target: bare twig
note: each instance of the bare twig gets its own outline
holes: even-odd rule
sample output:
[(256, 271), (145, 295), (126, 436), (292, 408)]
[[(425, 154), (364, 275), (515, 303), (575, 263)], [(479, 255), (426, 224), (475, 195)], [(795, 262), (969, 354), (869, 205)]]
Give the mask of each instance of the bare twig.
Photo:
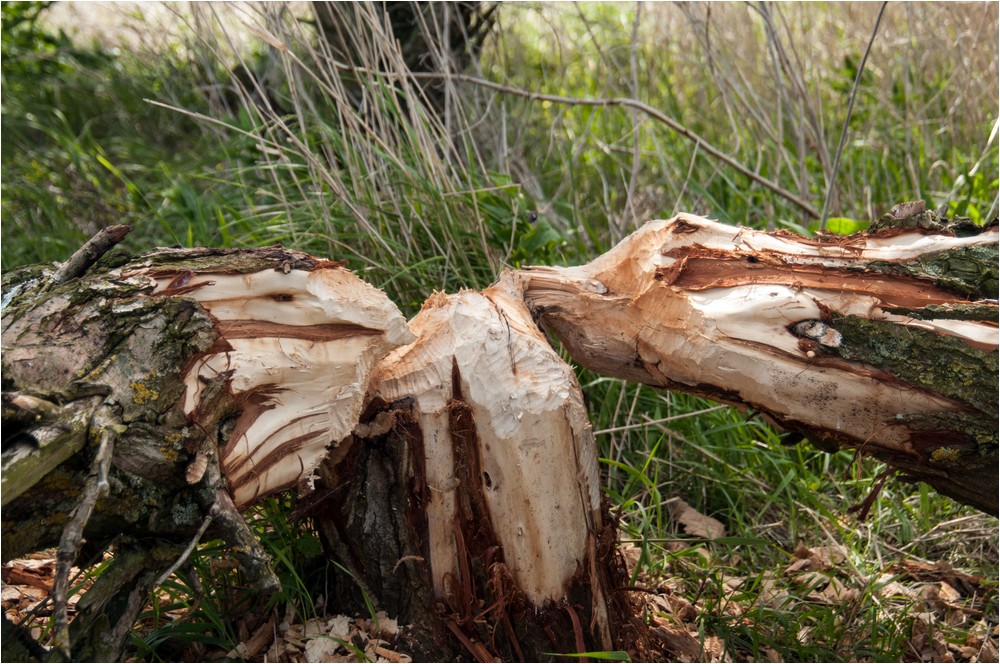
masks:
[(157, 587), (161, 585), (178, 569), (184, 564), (212, 522), (212, 515), (206, 516), (198, 530), (188, 545), (175, 562), (157, 578), (152, 587)]
[(881, 5), (869, 40), (858, 69), (849, 100), (847, 112), (844, 121), (838, 146), (829, 180), (827, 184), (827, 190), (820, 218), (819, 230), (824, 230), (829, 209), (829, 205), (834, 188), (840, 160), (846, 140), (850, 119), (852, 115), (856, 97), (868, 57), (877, 34), (885, 10), (888, 2), (884, 1)]
[(66, 262), (62, 264), (53, 277), (54, 284), (62, 284), (85, 273), (87, 269), (103, 256), (108, 251), (125, 238), (132, 229), (126, 225), (113, 225), (103, 229), (96, 234), (74, 253)]
[(68, 660), (71, 656), (67, 598), (69, 583), (70, 571), (82, 542), (84, 530), (99, 497), (108, 491), (107, 479), (113, 451), (115, 434), (113, 421), (107, 417), (99, 410), (93, 417), (92, 428), (99, 439), (98, 448), (93, 461), (90, 474), (83, 489), (79, 503), (69, 516), (61, 536), (57, 556), (56, 572), (53, 589), (54, 638), (55, 648)]
[(691, 178), (697, 158), (698, 152), (698, 145), (694, 147), (686, 176), (676, 200), (676, 210), (681, 208), (683, 198), (685, 194)]
[[(820, 218), (820, 212), (808, 202), (792, 192), (762, 176), (706, 141), (702, 137), (654, 107), (635, 99), (622, 97), (606, 98), (583, 98), (534, 92), (462, 74), (450, 74), (454, 80), (487, 88), (506, 94), (523, 97), (531, 101), (547, 101), (553, 103), (582, 106), (603, 107), (619, 106), (637, 110), (665, 125), (682, 137), (696, 144), (700, 149), (723, 162), (754, 181), (795, 205), (813, 218)], [(441, 76), (438, 74), (412, 74), (416, 77)]]

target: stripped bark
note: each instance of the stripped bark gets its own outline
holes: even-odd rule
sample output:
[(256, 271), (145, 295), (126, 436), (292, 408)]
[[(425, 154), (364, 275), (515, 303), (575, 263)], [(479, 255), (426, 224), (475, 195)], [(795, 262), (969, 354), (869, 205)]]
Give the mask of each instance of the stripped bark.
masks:
[(643, 646), (643, 630), (622, 587), (624, 569), (615, 556), (615, 530), (601, 509), (596, 447), (576, 378), (540, 332), (517, 294), (500, 285), (480, 293), (434, 294), (410, 324), (418, 340), (387, 355), (374, 371), (369, 398), (352, 454), (328, 463), (322, 491), (309, 510), (328, 545), (381, 606), (404, 622), (422, 626), (407, 646), (419, 658), (508, 659), (538, 661), (546, 653), (627, 648), (636, 652)]
[(541, 324), (563, 342), (575, 360), (598, 373), (704, 396), (764, 413), (783, 428), (875, 455), (908, 479), (926, 482), (944, 494), (988, 512), (997, 514), (998, 348), (997, 319), (997, 225), (984, 229), (963, 222), (949, 223), (916, 203), (885, 216), (869, 233), (808, 239), (785, 232), (767, 233), (731, 227), (690, 215), (648, 224), (592, 263), (574, 268), (534, 268), (510, 275)]

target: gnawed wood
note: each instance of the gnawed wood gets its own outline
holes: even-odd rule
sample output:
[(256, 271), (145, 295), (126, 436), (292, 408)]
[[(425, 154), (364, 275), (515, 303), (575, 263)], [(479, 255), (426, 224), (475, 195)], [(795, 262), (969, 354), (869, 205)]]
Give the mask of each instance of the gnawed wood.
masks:
[[(416, 653), (437, 658), (448, 652), (468, 658), (536, 659), (544, 652), (575, 652), (579, 642), (597, 650), (639, 646), (621, 641), (624, 633), (640, 639), (639, 629), (627, 632), (635, 611), (618, 589), (620, 568), (614, 555), (614, 531), (601, 512), (596, 448), (576, 378), (536, 327), (518, 295), (502, 282), (482, 293), (434, 294), (410, 324), (418, 340), (386, 355), (373, 372), (369, 405), (357, 430), (359, 450), (329, 465), (324, 485), (331, 489), (327, 501), (309, 510), (329, 543), (384, 609), (405, 622), (420, 622), (429, 630), (408, 647)], [(392, 514), (405, 505), (406, 515)]]
[[(270, 561), (237, 509), (264, 494), (306, 484), (329, 446), (350, 435), (362, 405), (371, 368), (388, 350), (412, 338), (400, 313), (387, 298), (336, 263), (273, 247), (252, 251), (214, 250), (163, 250), (113, 269), (97, 270), (61, 284), (46, 272), (29, 269), (4, 275), (3, 344), (3, 558), (58, 545), (60, 562), (54, 591), (57, 644), (64, 657), (104, 660), (118, 658), (151, 587), (184, 559), (202, 534), (225, 541), (255, 598), (263, 601), (281, 587)], [(81, 613), (66, 630), (64, 609), (69, 567), (117, 542), (119, 554), (79, 605)]]
[(598, 373), (703, 395), (763, 412), (783, 427), (863, 450), (954, 497), (986, 511), (997, 512), (997, 228), (967, 228), (953, 235), (943, 223), (933, 228), (899, 228), (884, 224), (869, 234), (815, 239), (735, 228), (683, 213), (668, 221), (651, 222), (588, 265), (572, 268), (532, 268), (512, 275), (539, 321), (565, 344), (574, 359)]
[(202, 387), (213, 377), (227, 373), (229, 388), (242, 408), (220, 453), (221, 466), (238, 509), (263, 496), (301, 484), (311, 488), (313, 473), (332, 445), (337, 445), (351, 433), (359, 416), (369, 375), (375, 362), (391, 349), (413, 339), (402, 316), (386, 296), (335, 263), (317, 261), (313, 269), (292, 268), (290, 258), (284, 258), (278, 267), (227, 275), (230, 266), (183, 265), (173, 270), (162, 264), (128, 271), (129, 275), (147, 275), (156, 283), (152, 295), (182, 293), (199, 302), (215, 320), (224, 348), (193, 360), (185, 376), (185, 411), (193, 422), (199, 422)]
[(38, 267), (3, 276), (3, 557), (62, 543), (60, 557), (66, 564), (119, 542), (119, 556), (84, 599), (70, 631), (72, 657), (116, 658), (150, 588), (184, 558), (202, 534), (226, 541), (257, 598), (277, 590), (278, 578), (239, 511), (264, 494), (307, 485), (319, 471), (318, 490), (302, 499), (298, 514), (312, 517), (330, 554), (352, 575), (337, 597), (360, 591), (404, 622), (413, 653), (423, 658), (536, 659), (547, 653), (624, 649), (643, 657), (648, 633), (625, 591), (613, 524), (601, 508), (595, 447), (576, 378), (535, 324), (540, 320), (581, 363), (603, 373), (751, 407), (791, 430), (858, 448), (962, 501), (995, 513), (997, 490), (997, 230), (947, 222), (921, 208), (907, 208), (863, 236), (812, 239), (729, 227), (688, 215), (650, 224), (587, 266), (510, 271), (484, 293), (435, 294), (411, 323), (414, 334), (387, 298), (333, 262), (274, 247), (252, 250), (162, 250), (126, 264), (107, 255), (91, 272), (61, 285)]

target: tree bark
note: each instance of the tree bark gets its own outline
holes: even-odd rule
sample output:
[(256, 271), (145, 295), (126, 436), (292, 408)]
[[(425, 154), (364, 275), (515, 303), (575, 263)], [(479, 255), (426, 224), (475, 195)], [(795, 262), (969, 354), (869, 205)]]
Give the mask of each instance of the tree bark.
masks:
[[(377, 43), (381, 40), (398, 44), (398, 49), (389, 49), (393, 54), (398, 52), (403, 70), (414, 73), (462, 73), (478, 58), (484, 41), (494, 22), (494, 13), (500, 3), (475, 1), (463, 1), (443, 3), (404, 0), (380, 3), (373, 8), (359, 3), (316, 1), (312, 3), (320, 38), (337, 62), (353, 67), (364, 68), (381, 59), (373, 55), (386, 47)], [(419, 86), (431, 110), (444, 117), (448, 98), (442, 81), (419, 79), (414, 82)], [(346, 73), (344, 79), (350, 90), (353, 86)]]
[[(312, 517), (331, 557), (350, 573), (339, 597), (362, 594), (410, 626), (407, 647), (421, 659), (537, 659), (556, 653), (617, 649), (648, 657), (648, 636), (624, 585), (613, 522), (600, 502), (595, 445), (575, 376), (538, 328), (539, 321), (582, 364), (605, 374), (694, 393), (757, 410), (787, 429), (875, 455), (905, 475), (994, 514), (997, 507), (997, 229), (944, 221), (916, 205), (883, 219), (868, 234), (813, 239), (729, 227), (688, 215), (648, 224), (588, 266), (508, 271), (487, 291), (432, 296), (408, 326), (389, 299), (335, 263), (274, 247), (255, 250), (162, 250), (132, 261), (106, 257), (79, 277), (32, 267), (5, 275), (3, 302), (3, 557), (58, 545), (56, 645), (64, 657), (116, 659), (151, 587), (178, 565), (201, 535), (224, 539), (260, 598), (277, 588), (277, 577), (239, 512), (267, 493), (299, 488), (299, 515)], [(115, 543), (115, 564), (86, 595), (71, 629), (65, 623), (65, 590), (70, 565)]]

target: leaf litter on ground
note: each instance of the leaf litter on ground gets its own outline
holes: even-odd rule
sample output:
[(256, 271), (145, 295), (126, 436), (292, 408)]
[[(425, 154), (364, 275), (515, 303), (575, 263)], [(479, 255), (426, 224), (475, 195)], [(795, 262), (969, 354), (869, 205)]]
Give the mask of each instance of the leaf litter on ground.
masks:
[[(650, 577), (649, 566), (642, 564), (643, 552), (636, 542), (624, 538), (619, 546), (631, 577), (644, 592), (635, 594), (645, 604), (647, 617), (673, 660), (692, 662), (754, 661), (753, 655), (732, 649), (717, 635), (706, 633), (702, 619), (707, 611), (740, 619), (749, 627), (753, 627), (747, 604), (749, 597), (775, 611), (795, 611), (794, 605), (802, 602), (843, 608), (845, 615), (859, 606), (867, 594), (880, 605), (883, 618), (890, 621), (912, 620), (906, 648), (905, 661), (978, 662), (997, 661), (998, 628), (995, 616), (983, 616), (997, 588), (986, 579), (954, 569), (945, 561), (931, 564), (903, 559), (867, 578), (850, 562), (848, 549), (839, 543), (811, 547), (801, 542), (792, 552), (788, 564), (780, 571), (764, 570), (754, 580), (722, 573), (722, 601), (709, 602), (699, 589), (690, 589), (689, 576)], [(668, 555), (687, 549), (699, 554), (696, 559), (725, 567), (729, 562), (719, 557), (727, 549), (735, 562), (737, 554), (732, 548), (711, 552), (712, 540), (726, 536), (723, 523), (704, 515), (679, 498), (668, 502), (674, 520), (691, 539), (688, 543), (681, 540), (665, 543)], [(776, 649), (763, 645), (757, 656), (771, 662), (785, 661)], [(845, 661), (872, 661), (868, 658), (854, 656), (849, 642), (842, 645)], [(813, 630), (803, 626), (796, 635), (803, 644), (812, 639)], [(949, 630), (965, 630), (964, 641), (949, 636)]]
[[(664, 654), (676, 660), (711, 662), (749, 661), (750, 655), (728, 645), (722, 636), (708, 632), (703, 619), (710, 611), (754, 627), (749, 605), (756, 602), (776, 611), (794, 611), (793, 604), (802, 601), (847, 609), (858, 604), (866, 592), (879, 601), (886, 620), (911, 619), (905, 659), (915, 661), (970, 662), (998, 661), (998, 629), (994, 616), (983, 615), (997, 589), (987, 580), (954, 568), (946, 562), (931, 563), (903, 560), (892, 563), (867, 580), (848, 561), (848, 550), (842, 545), (796, 546), (783, 570), (764, 570), (754, 579), (722, 573), (721, 600), (710, 602), (707, 594), (691, 587), (689, 576), (650, 576), (648, 566), (642, 564), (642, 549), (624, 537), (619, 547), (630, 575), (634, 575), (649, 623), (663, 645)], [(344, 661), (411, 662), (411, 658), (396, 648), (403, 627), (382, 611), (373, 619), (338, 615), (302, 619), (290, 604), (281, 616), (276, 608), (270, 615), (244, 618), (238, 626), (239, 644), (227, 651), (200, 645), (184, 661), (228, 659), (242, 661), (328, 662)], [(51, 550), (7, 562), (2, 568), (2, 605), (8, 620), (25, 626), (34, 638), (44, 640), (51, 611), (47, 604), (55, 573), (55, 551)], [(740, 554), (732, 547), (713, 548), (713, 540), (725, 537), (725, 526), (678, 499), (671, 502), (671, 514), (687, 536), (667, 544), (667, 552), (691, 551), (699, 565), (728, 565)], [(780, 652), (764, 645), (757, 655), (771, 662), (784, 661)], [(86, 591), (87, 584), (70, 598), (70, 616), (74, 616), (76, 603)], [(163, 612), (166, 620), (184, 620), (184, 609)], [(805, 643), (813, 631), (805, 626), (796, 636)], [(850, 653), (850, 644), (844, 643), (843, 652)], [(962, 639), (953, 636), (963, 629)]]

